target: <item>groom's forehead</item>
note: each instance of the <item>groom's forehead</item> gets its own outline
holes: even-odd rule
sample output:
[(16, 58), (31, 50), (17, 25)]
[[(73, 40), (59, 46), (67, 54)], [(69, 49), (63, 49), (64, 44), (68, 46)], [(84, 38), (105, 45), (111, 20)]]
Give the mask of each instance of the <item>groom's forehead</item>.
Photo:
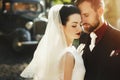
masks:
[(104, 7), (104, 0), (76, 0), (75, 5), (76, 3), (76, 6), (80, 7), (78, 6), (84, 4), (84, 6), (85, 6), (89, 5), (87, 3), (91, 4), (88, 6), (90, 6), (95, 9), (101, 7), (99, 6)]
[(86, 3), (86, 2), (78, 6), (79, 10), (80, 8), (81, 14), (84, 13), (88, 13), (93, 11), (93, 8), (92, 8), (90, 3)]

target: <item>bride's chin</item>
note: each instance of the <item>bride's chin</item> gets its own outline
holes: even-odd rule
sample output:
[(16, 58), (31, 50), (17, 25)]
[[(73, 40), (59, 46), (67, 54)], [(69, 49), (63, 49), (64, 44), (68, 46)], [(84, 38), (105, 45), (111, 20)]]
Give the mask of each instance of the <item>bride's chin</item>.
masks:
[(81, 37), (79, 36), (74, 39), (79, 39)]

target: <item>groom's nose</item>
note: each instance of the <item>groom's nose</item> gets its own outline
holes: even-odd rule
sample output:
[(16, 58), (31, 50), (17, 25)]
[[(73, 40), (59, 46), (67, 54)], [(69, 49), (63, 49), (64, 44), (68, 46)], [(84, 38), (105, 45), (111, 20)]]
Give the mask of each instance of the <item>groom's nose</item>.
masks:
[(81, 23), (82, 25), (87, 22), (87, 18), (83, 15), (81, 15)]
[(83, 26), (83, 22), (84, 22), (82, 18), (81, 21), (80, 26)]

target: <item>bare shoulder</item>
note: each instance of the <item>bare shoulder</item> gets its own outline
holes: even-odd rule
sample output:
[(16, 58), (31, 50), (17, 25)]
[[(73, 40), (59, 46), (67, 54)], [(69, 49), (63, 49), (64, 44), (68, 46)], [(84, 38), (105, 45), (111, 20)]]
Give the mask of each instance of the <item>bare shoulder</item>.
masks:
[(66, 52), (64, 56), (65, 60), (66, 59), (74, 60), (74, 57), (71, 52)]
[[(75, 61), (74, 56), (73, 57), (72, 53), (68, 52), (66, 52), (64, 56), (65, 65), (70, 65), (74, 65)], [(71, 66), (71, 67), (72, 67), (73, 66)]]
[(64, 56), (64, 80), (71, 80), (72, 76), (73, 69), (75, 64), (74, 56), (69, 52), (67, 52)]

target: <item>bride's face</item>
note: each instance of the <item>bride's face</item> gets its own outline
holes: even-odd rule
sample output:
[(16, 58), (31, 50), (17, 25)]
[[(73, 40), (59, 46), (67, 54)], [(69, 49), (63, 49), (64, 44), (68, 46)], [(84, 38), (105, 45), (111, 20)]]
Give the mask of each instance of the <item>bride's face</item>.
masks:
[(75, 14), (70, 15), (68, 18), (68, 20), (65, 26), (64, 27), (64, 32), (67, 39), (68, 41), (69, 39), (72, 40), (80, 38), (80, 34), (82, 30), (80, 26), (81, 19), (80, 14), (75, 13)]

